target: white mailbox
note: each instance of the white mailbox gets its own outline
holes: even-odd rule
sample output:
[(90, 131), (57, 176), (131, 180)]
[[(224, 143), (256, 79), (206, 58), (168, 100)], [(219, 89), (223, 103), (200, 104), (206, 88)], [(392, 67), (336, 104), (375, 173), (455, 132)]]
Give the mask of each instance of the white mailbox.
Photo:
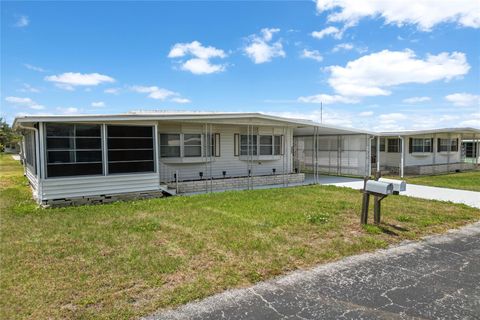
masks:
[(394, 188), (393, 184), (391, 183), (384, 182), (372, 180), (368, 180), (365, 187), (365, 191), (384, 195), (389, 195), (393, 194)]
[(378, 181), (382, 182), (391, 183), (393, 184), (393, 191), (396, 192), (406, 191), (406, 182), (402, 180), (388, 179), (384, 178), (380, 178)]

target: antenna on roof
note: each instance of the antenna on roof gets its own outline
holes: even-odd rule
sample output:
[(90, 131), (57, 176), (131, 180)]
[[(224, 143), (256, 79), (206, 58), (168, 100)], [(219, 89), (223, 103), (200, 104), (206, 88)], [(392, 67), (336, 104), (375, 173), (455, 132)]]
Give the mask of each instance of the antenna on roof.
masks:
[(323, 123), (323, 104), (321, 100), (321, 121), (319, 122)]

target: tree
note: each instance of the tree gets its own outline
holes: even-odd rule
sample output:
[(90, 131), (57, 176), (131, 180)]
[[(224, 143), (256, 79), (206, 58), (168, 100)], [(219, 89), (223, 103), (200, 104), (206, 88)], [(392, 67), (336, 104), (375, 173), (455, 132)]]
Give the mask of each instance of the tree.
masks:
[(9, 146), (17, 143), (22, 140), (21, 139), (21, 135), (20, 135), (14, 131), (4, 119), (0, 117), (0, 152), (3, 152), (6, 146)]

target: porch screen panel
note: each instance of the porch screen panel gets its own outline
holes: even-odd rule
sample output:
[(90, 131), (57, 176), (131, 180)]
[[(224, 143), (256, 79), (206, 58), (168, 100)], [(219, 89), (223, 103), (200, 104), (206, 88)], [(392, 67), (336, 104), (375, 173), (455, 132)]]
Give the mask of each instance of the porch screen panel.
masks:
[(31, 131), (29, 131), (25, 136), (25, 161), (27, 165), (34, 173), (35, 174), (37, 173), (36, 162), (36, 150), (35, 133)]
[(79, 176), (86, 175), (99, 175), (103, 174), (102, 158), (102, 143), (101, 126), (96, 124), (68, 124), (46, 123), (46, 146), (47, 168), (47, 177)]
[(138, 126), (116, 125), (107, 125), (108, 170), (108, 174), (131, 173), (154, 172), (155, 168), (154, 161), (154, 140), (153, 135), (154, 131), (153, 126)]

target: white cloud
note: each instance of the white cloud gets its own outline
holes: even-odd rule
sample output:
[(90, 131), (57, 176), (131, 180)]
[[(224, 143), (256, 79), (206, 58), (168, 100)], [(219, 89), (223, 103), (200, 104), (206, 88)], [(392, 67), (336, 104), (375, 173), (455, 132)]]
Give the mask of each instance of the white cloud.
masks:
[(26, 83), (24, 83), (22, 88), (17, 90), (21, 92), (40, 93), (40, 89), (34, 87)]
[(357, 60), (349, 61), (345, 67), (339, 66), (332, 66), (328, 68), (331, 74), (328, 81), (331, 87), (338, 93), (344, 96), (384, 96), (392, 94), (388, 89), (393, 86), (409, 83), (427, 83), (438, 80), (450, 80), (464, 75), (469, 72), (470, 67), (466, 60), (465, 54), (458, 52), (449, 53), (445, 52), (435, 55), (427, 55), (426, 60), (418, 59), (413, 51), (408, 49), (403, 51), (392, 51), (386, 50), (361, 57)]
[(331, 26), (328, 27), (319, 31), (315, 31), (311, 33), (311, 36), (315, 38), (320, 39), (324, 38), (326, 36), (332, 36), (336, 39), (341, 39), (343, 34), (343, 30), (341, 30), (335, 27)]
[(29, 64), (24, 64), (24, 67), (30, 70), (36, 71), (39, 72), (46, 72), (46, 70), (40, 67)]
[(480, 128), (480, 112), (476, 113), (473, 113), (467, 117), (469, 118), (459, 123), (459, 126), (469, 127), (473, 127)]
[(385, 114), (379, 115), (378, 119), (379, 119), (381, 123), (391, 123), (396, 121), (403, 120), (407, 119), (407, 116), (405, 114), (399, 113), (388, 113), (390, 114)]
[(21, 97), (9, 96), (5, 98), (6, 101), (12, 103), (12, 104), (29, 105), (33, 103), (33, 101), (31, 98), (25, 97), (26, 98)]
[(30, 98), (26, 97), (21, 97), (9, 96), (5, 98), (6, 101), (14, 105), (23, 107), (27, 107), (31, 109), (37, 110), (41, 110), (45, 108), (44, 106), (37, 103)]
[(409, 25), (415, 25), (419, 29), (423, 31), (429, 31), (438, 24), (447, 22), (456, 23), (461, 26), (466, 27), (480, 28), (480, 13), (478, 1), (472, 0), (439, 1), (435, 0), (414, 0), (392, 1), (347, 0), (317, 0), (317, 10), (321, 13), (327, 11), (331, 11), (328, 17), (328, 22), (341, 22), (348, 26), (355, 26), (363, 17), (375, 18), (379, 17), (383, 18), (386, 24), (393, 24), (398, 26)]
[(142, 86), (134, 86), (130, 88), (135, 92), (142, 93), (148, 93), (148, 97), (154, 99), (161, 100), (165, 100), (170, 97), (179, 95), (176, 93), (167, 89), (156, 87), (158, 86), (152, 86), (148, 87)]
[(192, 101), (186, 98), (176, 97), (178, 98), (172, 98), (171, 101), (177, 103), (182, 104), (186, 104), (191, 102)]
[(182, 64), (181, 69), (185, 71), (190, 71), (191, 73), (199, 75), (204, 74), (209, 74), (214, 73), (221, 72), (225, 70), (225, 65), (219, 64), (213, 64), (211, 63), (207, 60), (196, 58), (195, 58), (187, 60), (185, 63)]
[(312, 59), (317, 61), (320, 62), (324, 59), (318, 50), (312, 50), (304, 49), (301, 54), (300, 56), (303, 58)]
[(148, 93), (147, 97), (154, 99), (162, 101), (168, 100), (172, 102), (183, 104), (192, 102), (189, 99), (181, 97), (179, 93), (175, 92), (169, 90), (164, 88), (160, 88), (156, 86), (132, 86), (130, 89), (136, 92), (141, 93)]
[(265, 112), (265, 114), (289, 118), (309, 120), (319, 122), (326, 124), (334, 125), (339, 126), (352, 127), (352, 117), (350, 113), (333, 112), (329, 110), (324, 110), (323, 113), (319, 110), (315, 110), (309, 113), (297, 112)]
[(216, 58), (224, 58), (228, 55), (222, 50), (211, 46), (206, 47), (196, 40), (190, 43), (178, 43), (173, 46), (168, 54), (168, 58), (182, 58), (188, 56), (191, 58), (186, 61), (181, 61), (181, 69), (185, 71), (189, 71), (195, 74), (210, 74), (224, 71), (226, 69), (226, 65), (222, 64), (213, 64), (209, 59)]
[(59, 113), (66, 114), (76, 114), (80, 113), (80, 110), (78, 108), (74, 107), (57, 107), (56, 109)]
[(375, 113), (372, 111), (363, 111), (365, 112), (361, 112), (360, 111), (359, 116), (364, 117), (368, 117), (373, 115)]
[(66, 90), (74, 90), (74, 86), (95, 86), (104, 83), (112, 83), (116, 80), (109, 76), (96, 73), (87, 74), (68, 72), (63, 74), (47, 76), (44, 78), (46, 81), (53, 82), (59, 87)]
[(333, 52), (337, 52), (341, 50), (346, 50), (346, 51), (354, 49), (354, 48), (353, 44), (349, 43), (343, 43), (336, 45), (332, 50)]
[(22, 28), (28, 26), (30, 21), (29, 20), (28, 16), (22, 15), (20, 16), (19, 16), (15, 24), (13, 25), (16, 27)]
[(474, 106), (479, 107), (480, 105), (480, 95), (471, 94), (467, 93), (456, 93), (445, 96), (445, 99), (450, 102), (455, 106), (460, 107), (472, 107)]
[(298, 98), (298, 102), (307, 103), (312, 103), (321, 104), (319, 103), (328, 104), (342, 103), (345, 104), (353, 104), (359, 102), (356, 99), (342, 96), (338, 95), (318, 94), (319, 95), (306, 96), (302, 96)]
[(269, 62), (274, 58), (279, 57), (285, 57), (286, 55), (282, 45), (281, 40), (271, 43), (274, 34), (280, 31), (280, 29), (272, 28), (265, 28), (261, 30), (261, 36), (257, 35), (251, 35), (248, 39), (248, 43), (243, 49), (245, 53), (255, 64), (259, 64)]
[(111, 94), (119, 94), (119, 93), (121, 89), (119, 88), (108, 88), (104, 90), (104, 93)]
[(36, 110), (42, 110), (46, 108), (42, 105), (34, 104), (35, 105), (31, 105), (30, 108)]
[(105, 107), (105, 103), (102, 101), (95, 101), (97, 102), (92, 102), (91, 105), (93, 107), (97, 107), (102, 108), (100, 107)]
[(407, 98), (402, 100), (402, 102), (410, 104), (412, 104), (424, 102), (431, 101), (431, 98), (426, 96), (421, 96), (423, 97), (413, 97)]

